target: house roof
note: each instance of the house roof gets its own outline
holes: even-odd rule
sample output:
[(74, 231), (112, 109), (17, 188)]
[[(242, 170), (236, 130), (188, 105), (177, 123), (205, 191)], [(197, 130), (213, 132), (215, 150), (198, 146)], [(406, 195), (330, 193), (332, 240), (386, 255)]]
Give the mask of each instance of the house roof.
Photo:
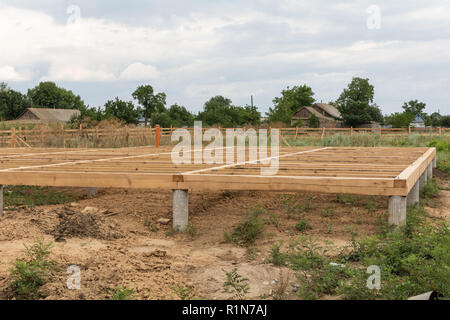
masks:
[(332, 116), (336, 118), (341, 118), (341, 115), (337, 108), (334, 106), (329, 104), (319, 103), (315, 103), (314, 105), (319, 107)]
[[(297, 119), (300, 118), (296, 115), (303, 109), (307, 109), (310, 113), (314, 114), (318, 117), (324, 119), (333, 120), (336, 118), (340, 119), (341, 115), (337, 108), (331, 105), (321, 103), (317, 103), (312, 106), (308, 106), (300, 108), (294, 115), (293, 119)], [(323, 110), (328, 114), (332, 116), (332, 117), (327, 116), (316, 110), (313, 106), (316, 106)]]
[(32, 113), (40, 120), (46, 122), (68, 122), (75, 115), (80, 115), (80, 111), (75, 109), (59, 109), (39, 108), (29, 108), (18, 118), (20, 119), (24, 113), (28, 111)]
[(418, 114), (417, 114), (414, 119), (413, 122), (418, 123), (420, 123), (425, 122), (423, 118), (423, 117)]

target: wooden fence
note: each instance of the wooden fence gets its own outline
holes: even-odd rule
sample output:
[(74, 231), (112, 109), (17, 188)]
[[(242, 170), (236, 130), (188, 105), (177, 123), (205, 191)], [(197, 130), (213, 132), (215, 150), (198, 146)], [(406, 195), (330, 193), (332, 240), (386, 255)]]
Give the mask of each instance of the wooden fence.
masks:
[[(160, 142), (165, 143), (170, 143), (170, 136), (177, 128), (158, 128), (146, 127), (130, 128), (126, 127), (120, 128), (102, 128), (86, 129), (81, 127), (78, 129), (65, 129), (62, 127), (36, 127), (38, 128), (24, 130), (12, 128), (11, 130), (0, 130), (0, 146), (13, 148), (18, 147), (63, 147), (67, 148), (84, 147), (121, 147), (156, 144)], [(407, 136), (413, 134), (436, 136), (450, 136), (450, 128), (374, 128), (298, 128), (279, 128), (281, 137), (291, 139), (298, 139), (302, 137), (323, 137), (336, 134), (346, 135), (369, 134), (374, 134), (384, 136)], [(227, 128), (217, 128), (225, 135)], [(193, 134), (194, 128), (184, 128)], [(240, 128), (246, 130), (251, 129), (250, 127)], [(203, 128), (203, 132), (209, 129)], [(161, 139), (156, 139), (157, 135)]]

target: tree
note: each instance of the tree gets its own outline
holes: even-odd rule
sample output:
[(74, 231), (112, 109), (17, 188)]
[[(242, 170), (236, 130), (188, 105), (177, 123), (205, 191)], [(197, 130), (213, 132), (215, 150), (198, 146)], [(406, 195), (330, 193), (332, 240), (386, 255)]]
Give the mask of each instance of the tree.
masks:
[(164, 128), (170, 127), (172, 124), (172, 120), (168, 112), (166, 111), (162, 111), (164, 112), (155, 112), (152, 114), (151, 121), (151, 125), (154, 126), (159, 125)]
[(430, 125), (434, 127), (439, 127), (441, 122), (442, 116), (437, 112), (435, 112), (426, 117), (427, 118), (426, 121)]
[(308, 123), (310, 128), (318, 128), (320, 124), (320, 120), (319, 119), (315, 114), (311, 114), (309, 118), (308, 119)]
[(404, 112), (406, 112), (414, 116), (421, 115), (419, 116), (425, 117), (426, 115), (427, 114), (423, 112), (426, 107), (426, 104), (417, 100), (412, 100), (408, 102), (405, 102), (402, 107), (404, 110)]
[(25, 95), (17, 91), (10, 89), (6, 83), (0, 83), (0, 120), (13, 120), (20, 116), (26, 109), (26, 108), (30, 106), (30, 102)]
[(282, 122), (288, 125), (292, 124), (291, 123), (292, 117), (294, 113), (304, 106), (308, 106), (312, 105), (315, 101), (314, 97), (314, 93), (311, 88), (306, 85), (296, 86), (292, 88), (286, 87), (288, 88), (281, 92), (281, 97), (277, 97), (273, 99), (274, 108), (269, 108), (269, 112), (267, 114), (269, 122)]
[(116, 97), (116, 99), (107, 101), (105, 105), (105, 109), (104, 113), (106, 118), (114, 117), (118, 119), (123, 120), (127, 123), (135, 124), (139, 124), (139, 119), (141, 112), (141, 108), (136, 108), (132, 102), (127, 102), (123, 101)]
[(398, 113), (399, 112), (389, 115), (391, 116), (386, 116), (385, 122), (388, 124), (392, 125), (393, 128), (403, 128), (408, 127), (413, 120), (415, 116), (411, 114), (406, 112)]
[(148, 119), (152, 116), (152, 114), (156, 112), (161, 113), (165, 112), (166, 98), (166, 93), (159, 93), (155, 94), (153, 88), (149, 85), (145, 86), (140, 86), (134, 91), (132, 95), (134, 99), (138, 101), (141, 106), (143, 111), (143, 115), (145, 119), (145, 126), (147, 126)]
[(194, 115), (187, 110), (184, 106), (180, 106), (176, 104), (174, 104), (168, 109), (168, 113), (171, 120), (171, 125), (175, 127), (192, 126), (194, 123)]
[(294, 126), (297, 127), (302, 127), (304, 122), (303, 121), (302, 119), (298, 119), (295, 123)]
[(210, 126), (215, 125), (220, 125), (224, 127), (233, 127), (242, 126), (248, 124), (252, 124), (257, 125), (260, 121), (260, 113), (253, 108), (249, 106), (244, 107), (232, 105), (232, 101), (229, 99), (222, 96), (214, 96), (204, 104), (204, 110), (198, 114), (197, 119)]
[(374, 121), (382, 122), (382, 115), (380, 109), (376, 104), (372, 104), (374, 96), (374, 87), (369, 83), (369, 79), (365, 79), (357, 77), (354, 77), (351, 82), (336, 101), (336, 106), (340, 112), (345, 124), (351, 126), (356, 126)]
[(446, 128), (450, 127), (450, 115), (445, 115), (447, 116), (442, 116), (440, 122), (440, 126), (443, 127), (448, 127)]
[(72, 91), (64, 89), (59, 87), (53, 82), (42, 82), (32, 89), (29, 89), (27, 95), (31, 102), (33, 107), (42, 108), (48, 108), (71, 109), (76, 109), (80, 110), (86, 107), (84, 103), (81, 99), (79, 95), (75, 95)]

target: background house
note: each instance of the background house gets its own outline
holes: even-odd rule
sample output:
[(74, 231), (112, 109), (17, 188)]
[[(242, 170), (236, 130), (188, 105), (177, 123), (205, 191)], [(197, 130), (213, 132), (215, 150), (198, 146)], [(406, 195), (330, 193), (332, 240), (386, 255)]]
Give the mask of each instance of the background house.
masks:
[(62, 123), (69, 122), (73, 116), (80, 116), (80, 110), (70, 109), (59, 109), (37, 108), (27, 108), (22, 114), (22, 115), (18, 117), (16, 121), (26, 122), (28, 121), (32, 122), (47, 123), (61, 122)]
[(335, 106), (327, 104), (321, 103), (316, 103), (311, 106), (306, 106), (299, 109), (293, 116), (291, 121), (291, 125), (295, 125), (295, 124), (299, 119), (303, 120), (303, 125), (308, 127), (308, 120), (311, 114), (315, 114), (319, 119), (319, 127), (331, 128), (342, 127), (344, 122), (341, 120), (341, 114)]
[(418, 114), (419, 115), (416, 115), (414, 119), (411, 123), (410, 126), (412, 127), (421, 128), (425, 128), (425, 119), (424, 121), (423, 117)]

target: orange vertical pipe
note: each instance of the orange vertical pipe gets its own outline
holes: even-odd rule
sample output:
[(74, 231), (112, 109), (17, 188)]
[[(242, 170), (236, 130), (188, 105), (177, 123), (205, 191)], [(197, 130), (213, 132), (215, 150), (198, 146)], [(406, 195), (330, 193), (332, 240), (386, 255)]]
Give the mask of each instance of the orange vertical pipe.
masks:
[(160, 127), (158, 124), (156, 127), (155, 140), (156, 140), (155, 144), (156, 148), (159, 148), (160, 146)]

